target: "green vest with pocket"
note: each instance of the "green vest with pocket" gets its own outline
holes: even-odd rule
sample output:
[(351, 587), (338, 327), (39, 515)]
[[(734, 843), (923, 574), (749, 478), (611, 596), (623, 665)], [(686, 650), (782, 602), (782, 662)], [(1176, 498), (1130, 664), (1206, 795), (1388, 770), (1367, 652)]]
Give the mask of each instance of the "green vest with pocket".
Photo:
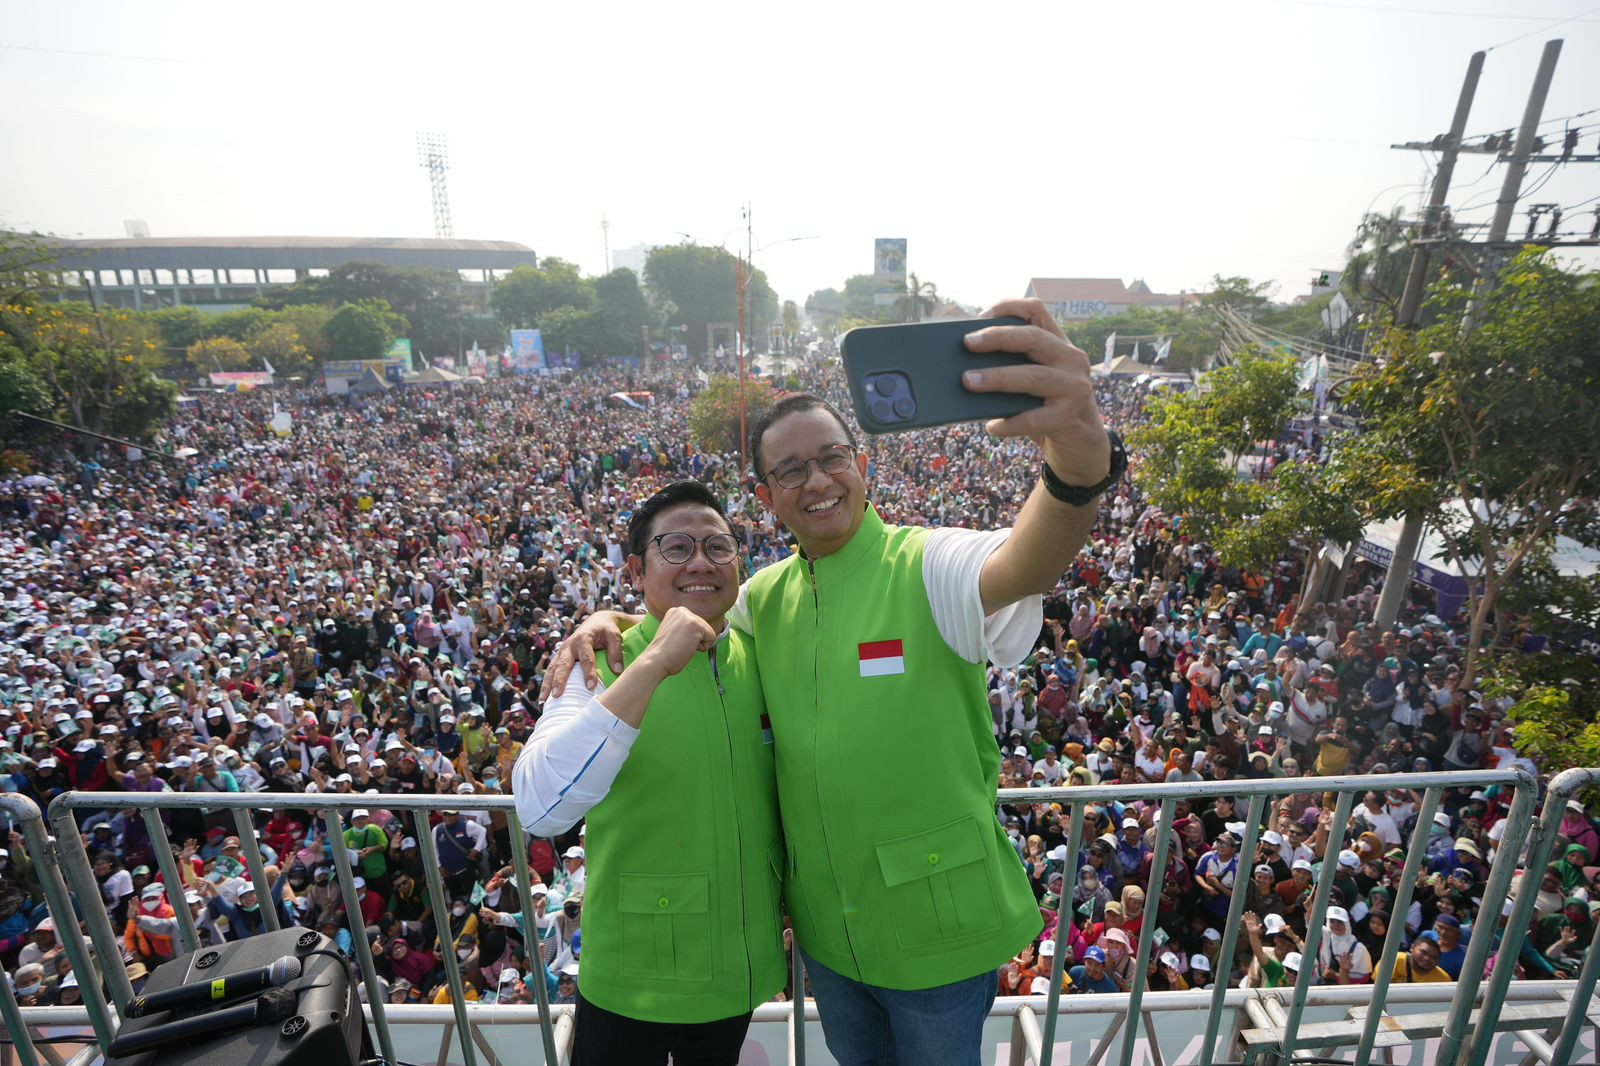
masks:
[[(583, 948), (579, 977), (583, 998), (608, 1011), (645, 1021), (697, 1024), (743, 1015), (782, 990), (787, 976), (780, 911), (783, 850), (778, 823), (773, 751), (754, 654), (747, 635), (729, 630), (711, 654), (700, 653), (655, 690), (638, 737), (607, 795), (587, 815)], [(624, 663), (636, 658), (653, 638), (660, 622), (652, 616), (624, 635)], [(601, 675), (608, 685), (616, 679), (600, 658)]]
[(1042, 917), (1015, 851), (997, 818), (995, 797), (1000, 763), (986, 694), (984, 665), (960, 659), (940, 635), (928, 601), (922, 567), (928, 529), (885, 525), (869, 505), (862, 526), (843, 549), (812, 562), (798, 554), (753, 576), (748, 589), (750, 616), (776, 742), (778, 787), (787, 852), (785, 900), (800, 945), (828, 968), (869, 985), (904, 990), (924, 989), (967, 979), (1005, 964), (1042, 929)]

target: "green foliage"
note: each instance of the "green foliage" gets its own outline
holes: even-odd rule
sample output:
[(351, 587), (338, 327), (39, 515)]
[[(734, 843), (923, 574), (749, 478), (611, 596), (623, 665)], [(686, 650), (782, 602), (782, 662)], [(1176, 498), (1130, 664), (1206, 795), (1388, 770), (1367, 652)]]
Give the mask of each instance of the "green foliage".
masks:
[(382, 358), (403, 325), (383, 301), (367, 300), (357, 304), (346, 304), (334, 311), (322, 328), (322, 336), (333, 358), (343, 360), (364, 360)]
[[(1121, 336), (1166, 335), (1172, 337), (1172, 348), (1164, 368), (1178, 371), (1205, 370), (1219, 351), (1223, 329), (1214, 312), (1201, 309), (1180, 310), (1143, 307), (1132, 307), (1124, 314), (1061, 323), (1071, 342), (1086, 352), (1092, 365), (1103, 362), (1105, 340), (1114, 331)], [(1122, 353), (1126, 353), (1126, 345), (1121, 345)]]
[(896, 299), (895, 308), (902, 321), (917, 322), (938, 307), (940, 302), (936, 286), (933, 282), (921, 282), (915, 273), (911, 273), (905, 293)]
[(213, 326), (213, 319), (192, 306), (183, 306), (157, 310), (149, 313), (148, 317), (160, 333), (162, 348), (172, 352), (186, 352), (192, 344), (208, 336), (218, 335)]
[(217, 371), (228, 372), (248, 370), (251, 364), (251, 355), (244, 345), (230, 337), (220, 336), (206, 338), (195, 341), (186, 352), (186, 358), (193, 369), (202, 375)]
[(504, 329), (545, 328), (542, 320), (545, 315), (560, 308), (570, 308), (580, 311), (588, 310), (596, 300), (594, 284), (583, 277), (576, 266), (558, 258), (548, 258), (538, 266), (518, 266), (490, 292), (489, 301), (497, 320)]
[(1277, 286), (1270, 282), (1256, 283), (1242, 276), (1226, 277), (1214, 274), (1210, 290), (1199, 298), (1203, 307), (1230, 307), (1244, 318), (1252, 319), (1269, 307), (1271, 294)]
[[(659, 304), (671, 303), (677, 308), (671, 323), (688, 325), (686, 340), (691, 353), (705, 353), (707, 323), (736, 323), (738, 315), (737, 278), (738, 267), (735, 257), (724, 249), (684, 243), (652, 249), (646, 263), (644, 283)], [(748, 282), (746, 300), (747, 334), (760, 338), (777, 313), (777, 300), (763, 272), (757, 269)]]
[(1239, 462), (1260, 441), (1274, 439), (1299, 406), (1297, 361), (1287, 353), (1246, 350), (1231, 365), (1214, 370), (1205, 379), (1205, 391), (1177, 394), (1147, 403), (1150, 423), (1131, 432), (1130, 442), (1140, 457), (1134, 476), (1151, 501), (1169, 514), (1182, 516), (1184, 530), (1192, 536), (1215, 546), (1227, 564), (1258, 567), (1283, 556), (1295, 542), (1326, 537), (1349, 539), (1360, 531), (1356, 513), (1348, 498), (1332, 491), (1321, 468), (1311, 464), (1286, 464), (1268, 481), (1240, 475)]
[[(323, 328), (333, 313), (331, 309), (314, 304), (285, 307), (274, 315), (274, 322), (287, 324), (293, 329), (298, 340), (305, 350), (305, 358), (313, 366), (330, 357), (330, 349), (323, 335)], [(274, 367), (279, 365), (274, 358)], [(293, 373), (287, 369), (284, 373)]]
[(1507, 716), (1514, 724), (1515, 747), (1543, 767), (1600, 767), (1600, 666), (1592, 655), (1564, 653), (1527, 654), (1519, 651), (1501, 650), (1490, 655), (1483, 664), (1483, 692), (1491, 699), (1510, 698), (1513, 702)]
[(35, 439), (45, 432), (52, 432), (36, 423), (16, 416), (13, 412), (53, 418), (56, 412), (49, 386), (29, 364), (20, 351), (10, 344), (0, 341), (0, 435), (9, 441)]
[[(306, 277), (292, 286), (274, 288), (257, 299), (257, 304), (274, 310), (316, 304), (331, 310), (341, 305), (380, 299), (405, 320), (394, 336), (408, 336), (417, 350), (429, 355), (456, 353), (466, 315), (458, 274), (450, 270), (422, 267), (398, 267), (356, 260), (333, 268), (326, 277)], [(308, 331), (300, 329), (302, 339), (311, 335)]]
[[(1482, 581), (1471, 585), (1469, 608), (1473, 626), (1466, 667), (1468, 681), (1496, 596), (1562, 524), (1594, 540), (1596, 499), (1600, 494), (1600, 368), (1595, 324), (1600, 321), (1600, 276), (1568, 274), (1547, 254), (1529, 250), (1516, 257), (1492, 287), (1473, 287), (1446, 276), (1429, 291), (1434, 323), (1415, 333), (1392, 329), (1383, 340), (1387, 358), (1363, 367), (1347, 390), (1349, 402), (1363, 417), (1363, 430), (1334, 464), (1336, 481), (1361, 494), (1367, 514), (1381, 519), (1405, 512), (1423, 517), (1442, 534), (1451, 559), (1468, 572), (1481, 572)], [(1461, 319), (1470, 297), (1477, 328), (1468, 329)]]
[(1404, 213), (1398, 206), (1391, 215), (1369, 214), (1364, 217), (1347, 249), (1347, 262), (1341, 278), (1341, 288), (1350, 302), (1359, 308), (1370, 308), (1376, 312), (1379, 321), (1388, 322), (1393, 320), (1403, 293), (1417, 234), (1415, 226), (1404, 219)]
[[(706, 451), (735, 452), (740, 451), (740, 400), (739, 379), (732, 375), (717, 375), (710, 378), (707, 387), (693, 398), (689, 419), (691, 438), (696, 447)], [(747, 419), (776, 400), (777, 394), (765, 378), (747, 376), (745, 382), (745, 407)]]
[(252, 361), (263, 369), (270, 365), (276, 374), (285, 376), (304, 375), (311, 371), (311, 361), (295, 327), (291, 322), (278, 319), (266, 323), (246, 337), (243, 345)]

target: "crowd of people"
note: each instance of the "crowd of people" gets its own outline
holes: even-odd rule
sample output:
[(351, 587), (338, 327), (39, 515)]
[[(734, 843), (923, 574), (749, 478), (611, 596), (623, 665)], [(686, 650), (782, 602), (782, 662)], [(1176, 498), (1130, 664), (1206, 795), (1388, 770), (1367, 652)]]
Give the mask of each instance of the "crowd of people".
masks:
[[(45, 805), (64, 791), (282, 792), (282, 805), (254, 824), (269, 891), (256, 894), (229, 811), (166, 810), (161, 817), (184, 884), (166, 884), (144, 819), (131, 807), (79, 811), (79, 826), (135, 988), (181, 949), (175, 907), (187, 907), (207, 943), (259, 934), (271, 907), (282, 924), (317, 928), (349, 952), (361, 935), (370, 941), (383, 987), (361, 991), (393, 1003), (450, 1002), (442, 957), (455, 952), (471, 1002), (529, 1003), (540, 980), (554, 1002), (572, 1002), (582, 961), (584, 830), (527, 842), (534, 883), (519, 884), (504, 813), (450, 810), (450, 796), (507, 793), (513, 765), (540, 718), (539, 685), (556, 644), (594, 610), (639, 608), (622, 570), (630, 509), (671, 478), (704, 479), (727, 501), (747, 574), (792, 550), (736, 455), (700, 452), (689, 443), (688, 406), (702, 379), (676, 365), (659, 371), (603, 370), (330, 398), (317, 389), (206, 395), (186, 404), (162, 434), (164, 450), (194, 449), (185, 462), (100, 452), (86, 465), (59, 439), (36, 447), (31, 474), (0, 484), (0, 767), (7, 788)], [(1131, 479), (1104, 497), (1094, 538), (1048, 598), (1037, 652), (1017, 668), (991, 668), (988, 692), (1004, 787), (1258, 779), (1531, 765), (1513, 746), (1503, 708), (1460, 686), (1460, 632), (1418, 605), (1385, 632), (1369, 625), (1376, 589), (1324, 603), (1300, 603), (1303, 560), (1291, 557), (1262, 572), (1232, 569), (1143, 501)], [(1045, 933), (1000, 971), (1000, 994), (1038, 994), (1055, 975), (1071, 993), (1287, 983), (1308, 966), (1322, 982), (1368, 982), (1391, 921), (1406, 927), (1396, 981), (1453, 980), (1475, 921), (1499, 921), (1504, 900), (1482, 898), (1510, 800), (1496, 789), (1448, 793), (1430, 825), (1415, 825), (1420, 796), (1403, 788), (1367, 793), (1348, 827), (1332, 825), (1333, 801), (1312, 783), (1271, 806), (1254, 855), (1241, 855), (1243, 802), (1181, 802), (1159, 898), (1148, 900), (1157, 805), (1136, 800), (1088, 808), (1081, 853), (1066, 855), (1067, 814), (1054, 802), (998, 808), (1046, 920)], [(871, 497), (886, 522), (992, 528), (1008, 523), (1034, 483), (1020, 444), (959, 425), (869, 442)], [(1539, 893), (1518, 973), (1530, 978), (1574, 976), (1600, 907), (1596, 823), (1575, 803), (1562, 824), (1558, 861), (1521, 879)], [(22, 1005), (74, 1004), (80, 994), (56, 926), (80, 917), (49, 914), (27, 842), (14, 831), (0, 854), (0, 960)], [(289, 797), (310, 791), (363, 797), (341, 842)], [(1122, 429), (1141, 420), (1146, 386), (1106, 381), (1097, 398), (1107, 422)], [(1312, 886), (1330, 876), (1333, 899), (1316, 959), (1301, 958)], [(1393, 886), (1409, 846), (1425, 847), (1427, 871), (1406, 914), (1393, 914)], [(848, 407), (835, 364), (818, 362), (795, 370), (805, 388)], [(450, 908), (433, 912), (417, 834), (432, 833)], [(1233, 959), (1218, 956), (1232, 893), (1245, 892), (1245, 934)], [(348, 915), (331, 849), (352, 851), (360, 916)], [(394, 794), (440, 797), (420, 821), (383, 803)], [(1134, 973), (1133, 949), (1144, 923), (1157, 925), (1149, 973)], [(645, 388), (656, 398), (646, 410), (608, 404), (610, 393)], [(886, 752), (884, 773), (906, 772), (911, 756)], [(266, 425), (278, 408), (294, 419), (286, 437)]]

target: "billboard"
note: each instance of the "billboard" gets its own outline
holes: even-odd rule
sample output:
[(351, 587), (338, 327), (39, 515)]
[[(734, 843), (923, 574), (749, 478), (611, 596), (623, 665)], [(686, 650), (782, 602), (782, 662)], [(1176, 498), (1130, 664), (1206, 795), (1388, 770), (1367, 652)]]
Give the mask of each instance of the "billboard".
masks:
[(907, 277), (907, 238), (877, 238), (874, 243), (874, 306), (893, 306), (906, 289)]
[(535, 373), (545, 370), (547, 365), (540, 329), (522, 329), (510, 331), (512, 364), (517, 373)]
[(873, 273), (881, 282), (896, 282), (903, 286), (906, 280), (907, 270), (907, 238), (879, 238), (875, 240)]
[(231, 372), (219, 372), (210, 373), (209, 378), (213, 387), (230, 391), (244, 391), (273, 384), (273, 374), (266, 372), (243, 371)]
[(415, 372), (411, 340), (404, 338), (399, 338), (394, 340), (383, 358), (387, 362), (404, 361), (404, 372), (408, 374)]

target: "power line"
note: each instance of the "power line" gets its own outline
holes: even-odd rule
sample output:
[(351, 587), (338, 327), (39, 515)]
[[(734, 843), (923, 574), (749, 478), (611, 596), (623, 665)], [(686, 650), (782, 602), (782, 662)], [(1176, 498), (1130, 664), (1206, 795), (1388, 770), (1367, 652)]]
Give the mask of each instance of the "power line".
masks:
[(1394, 13), (1412, 14), (1428, 16), (1469, 17), (1496, 19), (1536, 20), (1549, 19), (1549, 15), (1540, 15), (1508, 13), (1462, 11), (1443, 11), (1364, 3), (1341, 3), (1330, 0), (1285, 0), (1285, 2), (1298, 6), (1308, 6), (1325, 7), (1344, 10), (1367, 10)]
[(1532, 36), (1546, 32), (1557, 27), (1577, 20), (1600, 11), (1600, 5), (1578, 14), (1562, 19), (1550, 24), (1517, 36), (1484, 49), (1486, 53)]
[(0, 43), (0, 48), (45, 54), (82, 56), (83, 57), (106, 58), (150, 62), (170, 63), (187, 65), (188, 61), (181, 58), (116, 53)]

